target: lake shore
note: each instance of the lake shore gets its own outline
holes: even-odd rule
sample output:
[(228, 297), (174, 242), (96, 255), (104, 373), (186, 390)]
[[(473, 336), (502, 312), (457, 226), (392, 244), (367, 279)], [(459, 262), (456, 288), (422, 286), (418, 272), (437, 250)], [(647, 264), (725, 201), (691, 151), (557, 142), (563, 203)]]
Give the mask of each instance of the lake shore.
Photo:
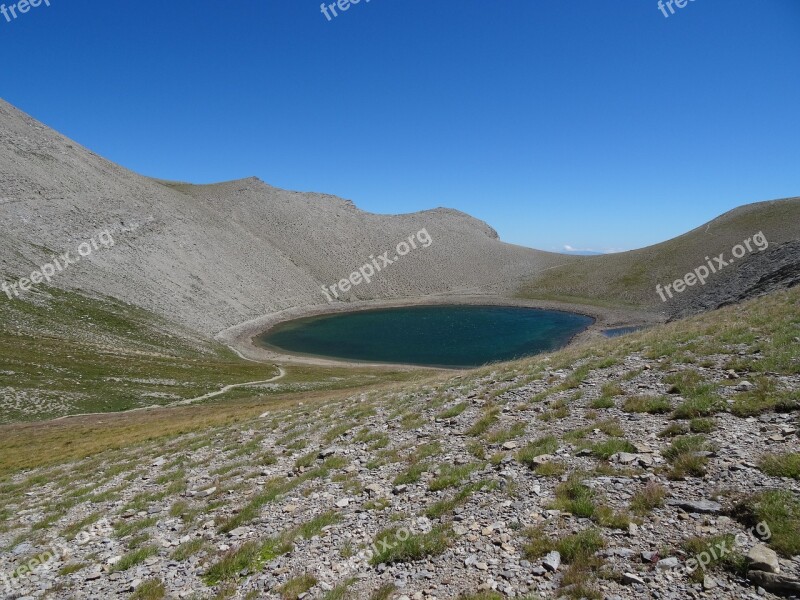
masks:
[(402, 364), (378, 363), (333, 359), (293, 354), (265, 348), (253, 339), (281, 323), (302, 318), (384, 308), (393, 308), (428, 305), (470, 305), (524, 307), (567, 312), (593, 317), (595, 322), (573, 338), (567, 346), (603, 338), (603, 330), (622, 327), (647, 327), (664, 322), (663, 316), (647, 311), (623, 308), (611, 308), (551, 301), (531, 300), (484, 295), (437, 295), (416, 297), (328, 304), (297, 307), (265, 315), (224, 330), (216, 335), (217, 340), (227, 345), (243, 358), (263, 362), (276, 362), (284, 364), (327, 366), (366, 366), (385, 369), (422, 369), (445, 370), (441, 368)]

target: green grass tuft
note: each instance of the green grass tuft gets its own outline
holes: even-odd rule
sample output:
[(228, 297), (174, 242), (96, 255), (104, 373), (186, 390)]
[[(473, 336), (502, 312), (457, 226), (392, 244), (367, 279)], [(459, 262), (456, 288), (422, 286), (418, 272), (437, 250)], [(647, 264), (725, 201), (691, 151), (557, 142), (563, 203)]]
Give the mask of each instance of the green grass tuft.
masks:
[(396, 528), (387, 529), (379, 533), (374, 540), (374, 547), (378, 549), (369, 562), (373, 565), (401, 563), (413, 561), (442, 554), (451, 544), (453, 536), (452, 530), (448, 527), (443, 525), (437, 525), (429, 533), (411, 533), (407, 530)]
[(283, 600), (298, 600), (299, 597), (307, 592), (317, 583), (317, 579), (312, 574), (304, 573), (304, 574), (293, 577), (280, 586), (277, 590)]
[(591, 448), (592, 455), (598, 458), (607, 460), (613, 455), (621, 452), (634, 453), (636, 452), (636, 447), (628, 441), (623, 439), (610, 439), (594, 444)]
[(765, 522), (769, 530), (769, 538), (767, 542), (777, 553), (786, 558), (790, 558), (800, 554), (800, 500), (789, 490), (769, 490), (748, 497), (738, 503), (734, 509), (734, 515), (747, 526), (753, 528), (759, 533)]
[(580, 474), (573, 474), (567, 481), (562, 483), (557, 486), (555, 492), (556, 498), (553, 504), (553, 508), (570, 513), (576, 516), (587, 518), (594, 516), (596, 508), (595, 501), (596, 495), (594, 491), (583, 483), (583, 480)]
[(134, 593), (130, 596), (130, 600), (160, 600), (165, 597), (166, 593), (165, 587), (162, 581), (158, 579), (148, 579), (143, 582), (135, 589)]
[(627, 398), (623, 406), (623, 410), (627, 412), (638, 413), (661, 414), (665, 414), (671, 411), (671, 403), (668, 398), (661, 396), (648, 396), (640, 395)]
[(800, 479), (800, 453), (785, 453), (781, 454), (769, 454), (762, 457), (759, 466), (762, 471), (770, 476)]
[(113, 571), (125, 571), (143, 562), (148, 558), (158, 554), (158, 548), (152, 545), (140, 548), (129, 553), (122, 557), (122, 559), (113, 566)]
[(517, 452), (517, 460), (521, 463), (526, 465), (531, 468), (535, 467), (534, 459), (540, 456), (555, 453), (559, 446), (558, 440), (553, 436), (543, 436), (529, 443)]

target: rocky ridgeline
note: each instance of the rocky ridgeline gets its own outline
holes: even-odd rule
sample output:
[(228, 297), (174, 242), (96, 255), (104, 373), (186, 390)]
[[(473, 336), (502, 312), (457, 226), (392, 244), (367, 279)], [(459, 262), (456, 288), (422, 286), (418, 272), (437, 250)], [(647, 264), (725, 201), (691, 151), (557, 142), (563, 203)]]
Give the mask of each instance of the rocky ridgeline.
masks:
[[(727, 355), (705, 357), (699, 364), (669, 364), (634, 353), (618, 361), (580, 361), (567, 368), (550, 367), (548, 358), (513, 371), (457, 376), (440, 387), (389, 394), (361, 394), (344, 403), (303, 406), (246, 423), (147, 446), (134, 453), (119, 451), (63, 467), (16, 476), (16, 490), (3, 489), (9, 525), (1, 535), (0, 573), (7, 574), (55, 546), (63, 550), (42, 568), (15, 578), (9, 597), (92, 598), (141, 597), (214, 598), (450, 598), (483, 592), (485, 597), (719, 599), (800, 596), (800, 560), (773, 552), (771, 539), (741, 516), (742, 495), (773, 490), (800, 492), (798, 480), (767, 475), (760, 467), (764, 453), (799, 452), (796, 412), (772, 412), (745, 418), (726, 412), (690, 423), (704, 434), (688, 432), (689, 421), (674, 420), (670, 413), (687, 401), (675, 381), (690, 372), (715, 385), (721, 408), (731, 408), (758, 385), (724, 366)], [(800, 376), (771, 376), (773, 390), (800, 390)], [(679, 440), (694, 440), (682, 455)]]

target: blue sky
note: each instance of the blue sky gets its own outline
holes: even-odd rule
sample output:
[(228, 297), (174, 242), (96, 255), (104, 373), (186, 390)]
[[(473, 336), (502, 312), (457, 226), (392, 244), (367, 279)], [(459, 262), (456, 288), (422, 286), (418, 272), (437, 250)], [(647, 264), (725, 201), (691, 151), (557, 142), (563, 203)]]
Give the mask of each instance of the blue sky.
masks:
[(800, 195), (800, 3), (796, 0), (695, 0), (666, 19), (653, 0), (363, 0), (329, 22), (320, 11), (320, 0), (186, 0), (123, 2), (51, 0), (9, 22), (0, 15), (0, 49), (4, 58), (0, 96), (101, 155), (144, 175), (202, 183), (254, 176), (281, 188), (337, 194), (374, 213), (402, 213), (440, 206), (460, 209), (490, 223), (506, 241), (544, 249), (630, 249), (668, 239), (745, 202)]

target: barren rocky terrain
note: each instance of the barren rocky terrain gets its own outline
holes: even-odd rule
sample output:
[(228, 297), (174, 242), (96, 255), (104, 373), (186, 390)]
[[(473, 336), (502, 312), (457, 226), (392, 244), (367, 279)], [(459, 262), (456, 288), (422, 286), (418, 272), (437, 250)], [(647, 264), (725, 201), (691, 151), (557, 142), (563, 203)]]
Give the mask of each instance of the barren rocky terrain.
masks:
[(425, 228), (433, 242), (427, 248), (418, 247), (392, 264), (368, 284), (359, 285), (342, 298), (346, 301), (448, 294), (511, 295), (519, 279), (572, 258), (503, 243), (489, 226), (458, 211), (441, 208), (408, 215), (374, 215), (357, 209), (351, 202), (328, 195), (280, 190), (253, 178), (214, 185), (199, 186), (157, 181), (133, 173), (102, 159), (0, 100), (0, 225), (5, 233), (0, 240), (0, 274), (8, 281), (28, 276), (53, 255), (72, 250), (101, 231), (109, 230), (116, 245), (92, 254), (53, 280), (53, 286), (87, 290), (129, 302), (203, 334), (214, 334), (229, 327), (282, 309), (329, 304), (320, 287), (338, 282), (386, 251), (393, 260), (397, 244)]
[(52, 547), (62, 549), (47, 570), (20, 580), (16, 597), (103, 598), (118, 596), (200, 598), (557, 598), (769, 598), (800, 594), (800, 463), (797, 412), (800, 402), (800, 292), (798, 288), (631, 336), (415, 385), (351, 395), (340, 401), (306, 402), (237, 423), (95, 455), (82, 461), (19, 473), (0, 487), (6, 522), (0, 533), (0, 572), (8, 572)]
[[(254, 178), (205, 186), (155, 180), (116, 166), (0, 100), (0, 279), (12, 282), (106, 230), (115, 240), (20, 298), (0, 297), (0, 596), (17, 598), (238, 598), (407, 600), (561, 598), (601, 600), (800, 597), (800, 287), (800, 202), (798, 198), (746, 205), (664, 244), (617, 255), (586, 257), (560, 255), (504, 244), (489, 225), (445, 207), (408, 215), (373, 215), (336, 196), (278, 190)], [(289, 360), (253, 349), (251, 336), (280, 320), (331, 310), (454, 301), (538, 305), (579, 311), (597, 317), (597, 326), (560, 352), (465, 372)], [(664, 304), (654, 291), (760, 231), (770, 245)], [(424, 228), (433, 242), (398, 259), (380, 275), (329, 305), (320, 286), (331, 285)], [(600, 335), (603, 326), (646, 325), (646, 329), (614, 340)]]

